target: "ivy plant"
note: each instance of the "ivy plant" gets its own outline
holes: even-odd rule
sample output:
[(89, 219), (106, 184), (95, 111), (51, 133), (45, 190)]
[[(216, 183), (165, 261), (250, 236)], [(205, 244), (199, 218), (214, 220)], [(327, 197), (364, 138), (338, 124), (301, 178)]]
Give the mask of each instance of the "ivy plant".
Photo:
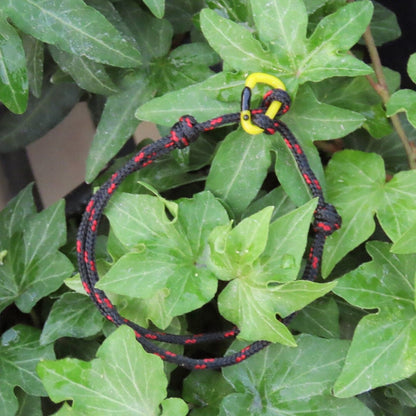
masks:
[[(342, 227), (327, 239), (319, 281), (300, 281), (310, 240), (309, 230), (316, 204), (281, 136), (249, 135), (240, 128), (204, 133), (190, 148), (173, 152), (125, 180), (108, 204), (97, 241), (96, 263), (100, 278), (96, 286), (105, 291), (123, 316), (143, 326), (176, 333), (215, 331), (235, 325), (241, 330), (234, 343), (187, 348), (187, 355), (219, 356), (240, 350), (251, 341), (266, 340), (272, 344), (243, 363), (217, 371), (180, 371), (144, 351), (129, 327), (116, 328), (104, 319), (84, 291), (77, 273), (74, 238), (80, 215), (66, 215), (63, 200), (37, 212), (32, 193), (33, 185), (26, 186), (0, 213), (0, 414), (5, 415), (151, 415), (232, 416), (278, 414), (408, 416), (416, 413), (415, 271), (416, 267), (416, 88), (400, 88), (400, 75), (381, 61), (377, 48), (401, 35), (395, 14), (376, 1), (364, 0), (136, 0), (4, 0), (0, 6), (0, 152), (9, 152), (33, 142), (59, 123), (79, 101), (86, 101), (97, 127), (86, 165), (85, 180), (93, 190), (127, 160), (117, 155), (141, 121), (155, 122), (162, 136), (185, 113), (201, 121), (237, 110), (247, 74), (262, 71), (282, 79), (292, 99), (292, 108), (283, 118), (298, 139), (328, 199), (342, 216)], [(416, 84), (416, 53), (407, 57), (408, 78)], [(253, 103), (257, 103), (265, 88), (253, 89)], [(296, 313), (287, 327), (281, 319)]]

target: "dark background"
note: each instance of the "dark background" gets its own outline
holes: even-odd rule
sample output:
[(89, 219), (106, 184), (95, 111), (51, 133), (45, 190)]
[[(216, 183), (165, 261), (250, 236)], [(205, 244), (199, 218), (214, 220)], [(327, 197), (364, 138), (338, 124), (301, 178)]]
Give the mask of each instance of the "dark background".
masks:
[(378, 48), (382, 63), (390, 68), (400, 72), (402, 79), (402, 88), (416, 89), (414, 84), (407, 75), (406, 67), (409, 56), (416, 51), (416, 0), (378, 0), (379, 3), (393, 11), (396, 15), (402, 32), (402, 36), (396, 40), (388, 43)]

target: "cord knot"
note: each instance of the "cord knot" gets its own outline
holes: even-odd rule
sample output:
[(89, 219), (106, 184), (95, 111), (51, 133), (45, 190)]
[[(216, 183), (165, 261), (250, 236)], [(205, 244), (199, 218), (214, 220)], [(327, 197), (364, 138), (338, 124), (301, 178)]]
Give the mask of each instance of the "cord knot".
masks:
[(262, 100), (261, 107), (266, 109), (270, 106), (272, 102), (276, 101), (281, 103), (279, 110), (276, 115), (276, 117), (280, 116), (286, 113), (290, 109), (291, 99), (289, 95), (285, 90), (279, 89), (272, 89), (265, 93)]
[(324, 204), (318, 206), (315, 212), (315, 218), (313, 224), (313, 228), (316, 233), (321, 233), (326, 236), (330, 235), (341, 227), (342, 220), (340, 216), (333, 205), (325, 202)]
[[(286, 91), (281, 89), (272, 89), (267, 92), (263, 97), (263, 99), (260, 108), (251, 111), (253, 124), (263, 129), (265, 134), (272, 135), (278, 130), (279, 124), (276, 118), (284, 114), (289, 110), (291, 101), (290, 97)], [(281, 103), (279, 110), (276, 115), (273, 119), (269, 117), (266, 113), (270, 105), (276, 101)]]
[(272, 119), (263, 112), (259, 113), (253, 112), (252, 115), (252, 123), (264, 130), (264, 133), (270, 135), (274, 135), (277, 130), (278, 126), (278, 122)]
[(197, 139), (200, 133), (198, 127), (198, 123), (194, 117), (189, 115), (185, 115), (180, 118), (178, 122), (174, 124), (170, 132), (171, 137), (177, 148), (182, 149), (188, 146)]

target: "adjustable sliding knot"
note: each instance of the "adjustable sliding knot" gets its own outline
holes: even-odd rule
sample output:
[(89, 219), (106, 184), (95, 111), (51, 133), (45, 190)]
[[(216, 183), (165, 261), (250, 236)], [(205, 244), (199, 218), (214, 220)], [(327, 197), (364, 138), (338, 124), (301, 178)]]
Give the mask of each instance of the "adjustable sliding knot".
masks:
[(285, 114), (290, 108), (291, 100), (289, 94), (285, 90), (281, 89), (271, 89), (265, 94), (264, 94), (262, 102), (261, 107), (267, 110), (273, 102), (277, 102), (282, 103), (275, 117)]
[(263, 133), (270, 135), (272, 135), (276, 132), (279, 125), (280, 124), (276, 121), (272, 119), (264, 113), (257, 113), (253, 112), (252, 116), (252, 120), (251, 120), (253, 124), (263, 130)]
[(174, 124), (170, 132), (171, 138), (174, 143), (176, 148), (182, 149), (188, 146), (193, 142), (199, 137), (200, 132), (198, 128), (198, 123), (194, 117), (189, 115), (185, 115), (180, 118), (178, 122)]
[[(275, 118), (284, 114), (289, 110), (291, 101), (289, 96), (287, 92), (281, 89), (271, 89), (263, 96), (263, 100), (261, 104), (261, 111), (257, 109), (251, 111), (251, 120), (253, 124), (263, 130), (265, 134), (271, 135), (275, 134), (279, 127), (279, 123)], [(277, 102), (282, 103), (277, 113), (273, 118), (269, 117), (268, 113), (268, 109), (273, 102)]]
[(319, 204), (315, 212), (315, 218), (313, 224), (313, 229), (316, 233), (320, 233), (326, 236), (330, 235), (341, 227), (341, 218), (333, 205), (329, 203), (325, 202), (324, 204)]

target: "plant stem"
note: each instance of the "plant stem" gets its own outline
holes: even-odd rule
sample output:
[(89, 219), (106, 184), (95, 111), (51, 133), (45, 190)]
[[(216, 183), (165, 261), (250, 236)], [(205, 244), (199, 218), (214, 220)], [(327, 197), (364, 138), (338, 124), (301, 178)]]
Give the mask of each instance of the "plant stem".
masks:
[[(370, 27), (368, 26), (363, 36), (367, 47), (376, 77), (376, 81), (369, 75), (367, 75), (367, 79), (374, 89), (380, 96), (384, 105), (389, 101), (390, 97), (386, 80), (384, 75), (380, 58)], [(409, 140), (404, 130), (400, 120), (397, 114), (390, 117), (393, 126), (401, 141), (406, 153), (410, 169), (416, 169), (416, 149)]]
[(34, 309), (33, 308), (30, 312), (30, 316), (32, 320), (33, 326), (37, 328), (41, 328), (41, 323), (39, 317)]

